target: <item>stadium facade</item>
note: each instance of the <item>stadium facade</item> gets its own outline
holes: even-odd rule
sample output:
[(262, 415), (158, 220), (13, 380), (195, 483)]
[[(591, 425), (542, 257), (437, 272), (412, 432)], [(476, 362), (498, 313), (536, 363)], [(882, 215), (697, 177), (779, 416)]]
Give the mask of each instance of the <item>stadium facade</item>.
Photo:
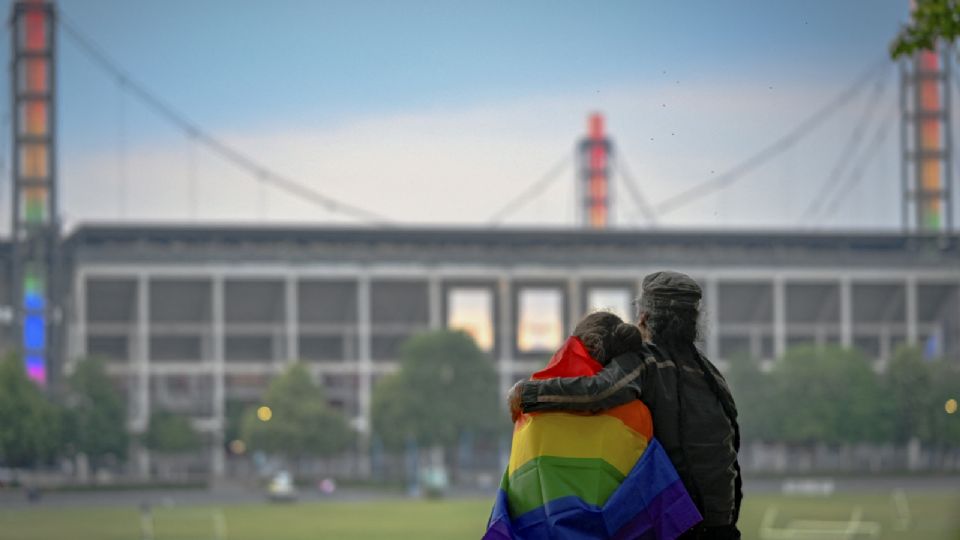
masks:
[[(224, 415), (228, 401), (255, 404), (271, 378), (296, 359), (305, 362), (314, 378), (325, 386), (329, 400), (363, 430), (369, 429), (371, 393), (378, 378), (396, 369), (400, 344), (415, 332), (445, 327), (465, 328), (488, 353), (499, 374), (502, 389), (539, 368), (575, 321), (592, 308), (609, 308), (628, 316), (642, 276), (665, 267), (690, 273), (705, 287), (705, 350), (721, 363), (739, 354), (769, 361), (796, 343), (838, 344), (860, 348), (881, 367), (900, 343), (919, 344), (927, 355), (960, 363), (960, 236), (914, 234), (757, 232), (395, 228), (373, 229), (94, 224), (79, 227), (64, 240), (63, 255), (61, 365), (51, 366), (53, 385), (83, 357), (101, 356), (128, 398), (130, 430), (144, 431), (152, 410), (167, 410), (189, 415), (198, 428), (210, 434), (212, 472), (222, 472)], [(8, 349), (16, 344), (10, 328), (2, 335)], [(0, 253), (9, 260), (9, 246), (0, 246)]]

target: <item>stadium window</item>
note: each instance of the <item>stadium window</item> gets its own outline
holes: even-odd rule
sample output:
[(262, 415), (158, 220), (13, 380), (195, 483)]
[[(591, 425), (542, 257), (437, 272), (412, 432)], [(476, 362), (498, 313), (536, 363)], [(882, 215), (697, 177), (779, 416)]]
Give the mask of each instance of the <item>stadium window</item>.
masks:
[(517, 349), (521, 353), (532, 353), (551, 352), (561, 345), (563, 337), (563, 294), (560, 288), (531, 287), (519, 290), (518, 309)]
[(458, 287), (448, 290), (447, 297), (447, 317), (446, 324), (447, 328), (463, 330), (473, 338), (480, 349), (488, 352), (492, 351), (494, 343), (493, 312), (493, 294), (491, 289), (482, 287)]
[(635, 318), (631, 308), (632, 294), (630, 288), (600, 287), (590, 288), (587, 293), (587, 312), (599, 311), (600, 310), (612, 312), (625, 321), (631, 321)]

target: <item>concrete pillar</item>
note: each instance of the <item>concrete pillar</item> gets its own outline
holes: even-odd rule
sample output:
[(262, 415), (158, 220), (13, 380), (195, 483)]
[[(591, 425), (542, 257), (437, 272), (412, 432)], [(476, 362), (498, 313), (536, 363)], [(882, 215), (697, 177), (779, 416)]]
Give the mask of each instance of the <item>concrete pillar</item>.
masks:
[(501, 276), (498, 281), (497, 294), (498, 313), (497, 317), (498, 339), (500, 351), (498, 363), (500, 378), (500, 387), (502, 395), (501, 404), (505, 406), (506, 393), (513, 384), (514, 327), (513, 320), (513, 300), (510, 279), (506, 276)]
[[(137, 277), (136, 353), (134, 357), (135, 387), (133, 394), (136, 405), (134, 409), (136, 415), (129, 420), (132, 431), (143, 434), (147, 429), (150, 415), (150, 375), (149, 371), (150, 363), (149, 356), (150, 316), (149, 275), (145, 272), (140, 272)], [(139, 475), (143, 478), (149, 477), (149, 454), (145, 453), (137, 462), (139, 466)]]
[(705, 311), (707, 318), (707, 324), (705, 324), (707, 357), (715, 361), (720, 359), (720, 349), (719, 345), (720, 341), (719, 312), (719, 281), (715, 276), (710, 276), (705, 279), (707, 288), (705, 302)]
[(428, 279), (428, 322), (430, 330), (438, 330), (444, 327), (443, 314), (443, 301), (440, 277), (436, 274), (431, 273)]
[[(511, 278), (504, 274), (499, 277), (497, 285), (497, 311), (495, 317), (499, 350), (498, 366), (500, 393), (500, 406), (505, 412), (507, 409), (507, 394), (514, 382), (514, 361), (515, 325), (513, 321), (514, 303)], [(505, 468), (509, 460), (510, 452), (510, 437), (500, 436), (498, 443), (498, 460), (501, 468)]]
[(68, 365), (72, 367), (78, 359), (86, 357), (87, 353), (87, 325), (86, 312), (87, 308), (86, 299), (86, 274), (81, 270), (76, 273), (74, 285), (75, 305), (75, 321), (74, 328), (69, 341), (70, 345), (70, 349), (66, 360)]
[(288, 273), (285, 279), (284, 290), (285, 294), (284, 313), (284, 323), (286, 346), (285, 345), (286, 356), (285, 360), (292, 362), (299, 360), (299, 322), (298, 318), (299, 314), (298, 297), (298, 280), (296, 275), (292, 273)]
[(851, 348), (853, 344), (852, 284), (849, 276), (842, 276), (840, 282), (839, 290), (840, 300), (840, 321), (841, 345), (845, 348)]
[[(637, 279), (635, 287), (637, 292), (634, 301), (642, 299), (643, 293), (643, 278), (646, 276), (642, 276)], [(638, 310), (636, 305), (631, 306), (635, 311), (631, 314), (634, 318), (633, 323), (639, 323), (639, 315)]]
[(585, 310), (583, 303), (580, 280), (574, 277), (570, 277), (567, 281), (566, 291), (568, 312), (565, 333), (571, 333), (574, 327), (580, 319), (585, 314)]
[(906, 339), (908, 345), (916, 345), (918, 341), (918, 331), (917, 290), (917, 284), (915, 275), (908, 275), (905, 281), (905, 309)]
[(358, 391), (359, 421), (357, 425), (360, 431), (358, 465), (358, 473), (363, 478), (369, 477), (371, 469), (370, 456), (370, 441), (372, 390), (372, 364), (371, 289), (370, 276), (365, 270), (358, 278), (357, 289), (357, 325), (359, 342), (358, 347)]
[(142, 479), (149, 479), (151, 466), (151, 453), (142, 442), (136, 442), (131, 445), (132, 449), (131, 458), (136, 465), (138, 476)]
[(773, 331), (774, 351), (775, 358), (781, 358), (784, 354), (786, 350), (786, 304), (785, 281), (782, 275), (775, 275), (773, 283), (773, 305), (774, 327)]
[(214, 478), (222, 477), (225, 471), (224, 452), (225, 408), (225, 363), (224, 352), (225, 348), (224, 323), (225, 316), (224, 309), (224, 280), (222, 275), (216, 273), (212, 280), (211, 308), (212, 324), (211, 370), (213, 393), (212, 399), (213, 437), (211, 452), (211, 471)]

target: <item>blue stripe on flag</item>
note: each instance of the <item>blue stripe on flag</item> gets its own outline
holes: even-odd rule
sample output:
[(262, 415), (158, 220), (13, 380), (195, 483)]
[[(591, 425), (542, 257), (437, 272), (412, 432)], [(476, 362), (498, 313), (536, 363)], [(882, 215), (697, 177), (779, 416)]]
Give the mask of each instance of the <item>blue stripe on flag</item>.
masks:
[(500, 489), (491, 515), (485, 540), (517, 539), (534, 540), (560, 538), (575, 540), (592, 540), (606, 538), (674, 538), (703, 519), (684, 488), (668, 456), (659, 443), (654, 438), (624, 481), (601, 508), (588, 504), (573, 496), (554, 500), (511, 521), (506, 493)]

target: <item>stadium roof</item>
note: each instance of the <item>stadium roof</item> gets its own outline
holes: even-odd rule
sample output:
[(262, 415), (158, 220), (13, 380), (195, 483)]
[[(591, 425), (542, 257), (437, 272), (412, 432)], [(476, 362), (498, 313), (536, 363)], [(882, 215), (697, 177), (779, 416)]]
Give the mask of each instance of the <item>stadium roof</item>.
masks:
[(910, 234), (879, 232), (821, 232), (722, 230), (615, 230), (595, 231), (576, 229), (512, 228), (393, 227), (383, 228), (299, 227), (264, 225), (88, 224), (76, 227), (66, 239), (67, 254), (82, 260), (139, 262), (176, 259), (180, 262), (222, 260), (278, 261), (395, 262), (497, 264), (672, 264), (686, 266), (719, 265), (723, 266), (890, 267), (956, 268), (960, 273), (960, 234)]

